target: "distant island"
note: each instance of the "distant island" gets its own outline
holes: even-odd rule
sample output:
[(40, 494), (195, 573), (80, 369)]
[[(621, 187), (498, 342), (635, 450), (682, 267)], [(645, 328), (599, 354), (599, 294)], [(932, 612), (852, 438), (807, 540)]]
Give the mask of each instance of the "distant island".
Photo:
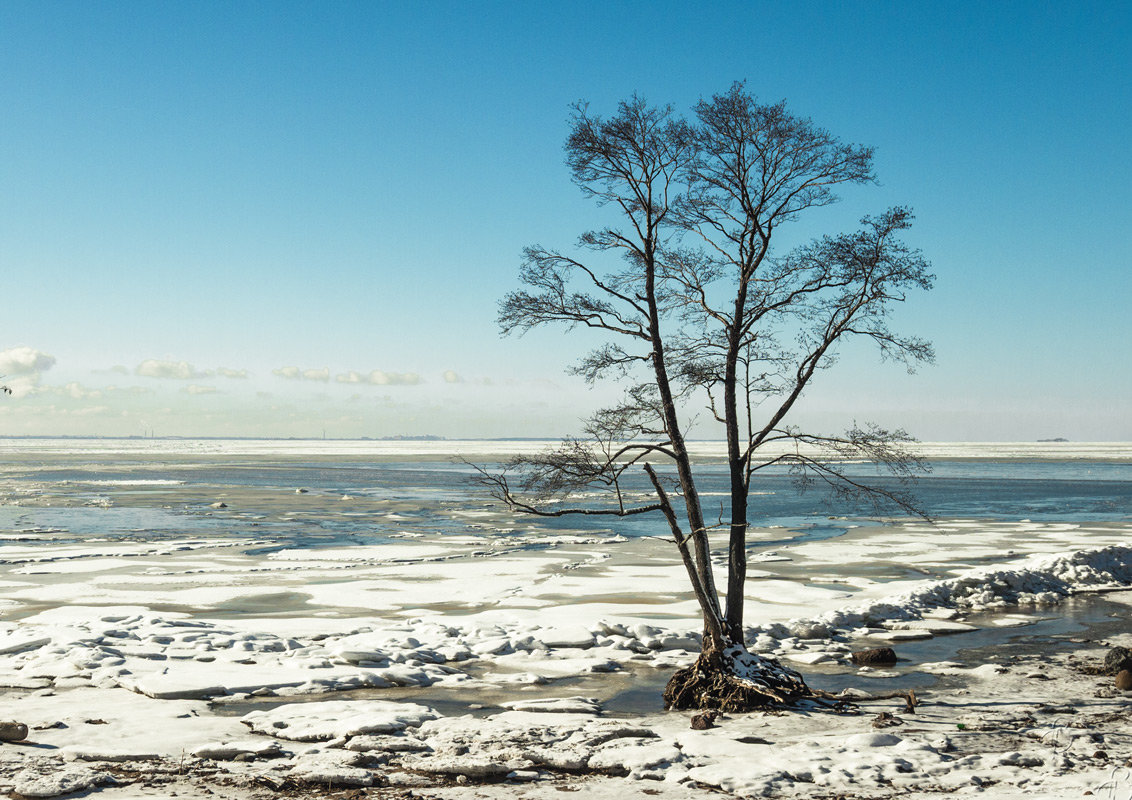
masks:
[(1066, 438), (1058, 437), (1059, 438), (1041, 439), (1037, 440), (1038, 443), (1065, 443), (1070, 441)]

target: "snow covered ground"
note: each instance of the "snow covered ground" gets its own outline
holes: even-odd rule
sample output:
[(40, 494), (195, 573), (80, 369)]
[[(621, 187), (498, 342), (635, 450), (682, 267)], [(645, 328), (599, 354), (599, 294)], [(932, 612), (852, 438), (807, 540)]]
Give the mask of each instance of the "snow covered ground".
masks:
[[(413, 790), (425, 797), (558, 797), (562, 788), (592, 797), (699, 796), (707, 786), (734, 796), (889, 797), (947, 792), (1004, 796), (1132, 798), (1132, 698), (1089, 670), (1111, 645), (1132, 646), (1128, 617), (1132, 580), (1132, 523), (960, 519), (855, 527), (833, 540), (805, 539), (753, 553), (748, 622), (752, 649), (780, 658), (830, 690), (855, 685), (875, 695), (914, 687), (920, 704), (909, 714), (903, 699), (861, 700), (855, 712), (728, 715), (706, 730), (691, 730), (688, 714), (662, 712), (657, 698), (668, 673), (693, 659), (698, 642), (696, 609), (670, 544), (660, 539), (537, 526), (480, 506), (449, 508), (464, 532), (432, 535), (401, 527), (386, 500), (245, 488), (205, 497), (147, 465), (146, 477), (94, 485), (27, 481), (38, 468), (19, 441), (0, 489), (9, 524), (0, 533), (0, 718), (29, 725), (26, 742), (0, 744), (0, 791), (35, 798), (82, 791), (119, 800), (134, 797), (269, 797), (281, 793)], [(277, 539), (275, 524), (305, 515), (383, 522), (387, 542), (306, 547)], [(75, 536), (77, 528), (168, 508), (184, 515), (184, 531), (140, 527), (128, 535)], [(891, 644), (904, 659), (890, 669), (855, 668), (848, 659), (852, 650)], [(73, 464), (124, 457), (84, 445), (48, 454)], [(1062, 622), (1074, 608), (1091, 627)], [(1030, 632), (1041, 641), (1010, 640)]]

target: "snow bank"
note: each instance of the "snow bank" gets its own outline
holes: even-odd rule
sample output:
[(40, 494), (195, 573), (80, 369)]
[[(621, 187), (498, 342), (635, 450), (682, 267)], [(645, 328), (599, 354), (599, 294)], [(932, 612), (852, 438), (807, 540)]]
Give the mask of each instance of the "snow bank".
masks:
[[(782, 639), (787, 637), (812, 638), (828, 637), (836, 631), (848, 631), (896, 620), (919, 620), (926, 613), (938, 608), (957, 608), (967, 612), (991, 610), (1013, 605), (1053, 605), (1075, 592), (1132, 585), (1132, 546), (1109, 546), (1050, 556), (1034, 554), (1011, 565), (970, 569), (956, 578), (923, 582), (913, 590), (857, 605), (832, 610), (809, 619), (798, 619), (747, 629), (748, 641), (755, 641), (761, 633)], [(929, 632), (946, 632), (947, 623), (922, 626)]]

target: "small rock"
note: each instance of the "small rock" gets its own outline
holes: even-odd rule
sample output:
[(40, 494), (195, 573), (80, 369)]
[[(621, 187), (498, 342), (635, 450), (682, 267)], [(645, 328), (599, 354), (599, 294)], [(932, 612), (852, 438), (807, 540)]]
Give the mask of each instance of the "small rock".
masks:
[(1128, 691), (1132, 690), (1132, 670), (1127, 669), (1123, 669), (1115, 676), (1115, 682), (1116, 688), (1122, 691)]
[(211, 504), (210, 505), (211, 508), (215, 508), (219, 509), (228, 507), (226, 503), (220, 502), (219, 501)]
[(881, 712), (872, 722), (872, 726), (879, 729), (882, 728), (904, 725), (904, 720), (889, 712)]
[(893, 664), (897, 662), (897, 657), (893, 649), (889, 647), (882, 647), (865, 650), (852, 652), (850, 656), (853, 663), (860, 666), (868, 666)]
[(66, 729), (68, 726), (61, 721), (56, 721), (52, 723), (35, 726), (31, 727), (34, 730)]
[(709, 711), (704, 713), (693, 715), (691, 718), (691, 728), (697, 730), (705, 730), (715, 727), (715, 721), (718, 716), (718, 712), (713, 711)]
[(1114, 675), (1122, 671), (1132, 670), (1132, 649), (1125, 647), (1118, 646), (1109, 650), (1104, 659), (1103, 666), (1106, 674)]
[(15, 742), (25, 740), (28, 734), (28, 726), (22, 723), (11, 721), (2, 721), (0, 724), (0, 741), (9, 742)]

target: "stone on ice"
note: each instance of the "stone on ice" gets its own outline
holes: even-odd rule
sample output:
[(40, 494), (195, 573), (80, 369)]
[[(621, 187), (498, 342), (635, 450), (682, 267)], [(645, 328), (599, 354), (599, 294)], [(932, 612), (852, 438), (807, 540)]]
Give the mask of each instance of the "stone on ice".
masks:
[(1132, 670), (1132, 650), (1126, 647), (1118, 646), (1110, 649), (1105, 655), (1103, 664), (1103, 668), (1106, 674), (1113, 675), (1125, 670)]
[(0, 721), (0, 742), (17, 742), (26, 739), (28, 734), (28, 726), (23, 723), (12, 721)]
[(894, 651), (890, 648), (876, 648), (853, 652), (850, 655), (852, 662), (860, 666), (868, 666), (887, 665), (896, 663), (897, 657)]

